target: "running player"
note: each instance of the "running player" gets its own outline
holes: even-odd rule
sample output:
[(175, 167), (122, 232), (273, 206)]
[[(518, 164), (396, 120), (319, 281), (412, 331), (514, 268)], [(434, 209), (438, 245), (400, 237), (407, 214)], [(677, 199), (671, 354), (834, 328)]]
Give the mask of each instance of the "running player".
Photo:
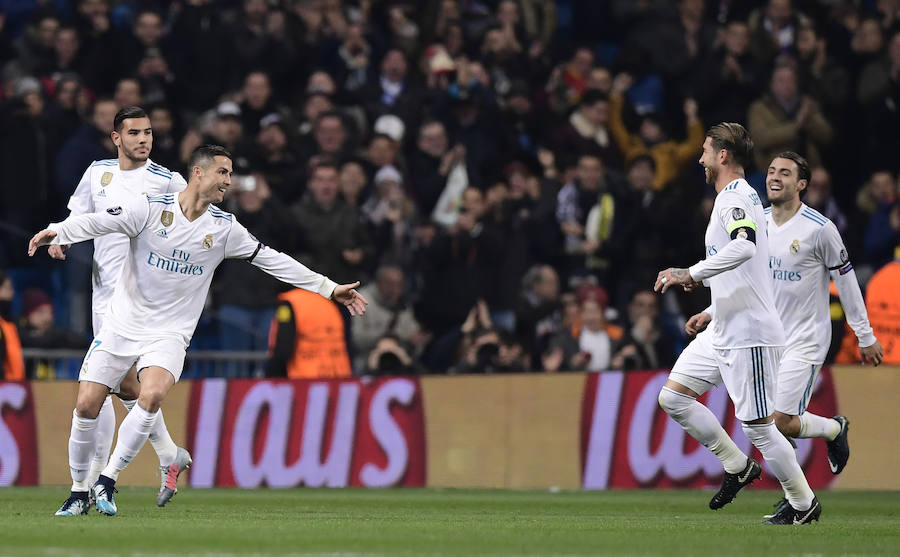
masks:
[[(149, 158), (153, 142), (152, 126), (148, 116), (142, 108), (134, 106), (120, 109), (115, 116), (111, 138), (118, 151), (118, 158), (95, 161), (88, 167), (68, 203), (71, 216), (104, 211), (108, 208), (120, 205), (130, 198), (143, 194), (152, 195), (182, 191), (187, 186), (182, 176), (155, 163)], [(92, 283), (92, 323), (94, 336), (99, 334), (116, 281), (120, 275), (129, 247), (129, 239), (121, 234), (111, 234), (94, 240)], [(191, 465), (191, 458), (187, 450), (176, 445), (172, 440), (161, 413), (149, 438), (159, 458), (160, 489), (157, 495), (157, 504), (162, 507), (176, 493), (178, 475)], [(111, 398), (107, 396), (98, 414), (96, 451), (91, 461), (88, 482), (92, 485), (107, 464), (116, 424)], [(139, 388), (135, 371), (131, 370), (129, 376), (123, 381), (117, 394), (128, 410), (134, 406)], [(65, 259), (66, 244), (49, 248), (50, 255), (57, 259)]]
[(91, 489), (99, 512), (112, 516), (118, 512), (113, 498), (118, 474), (127, 467), (147, 439), (157, 419), (159, 408), (172, 386), (180, 378), (185, 352), (198, 322), (216, 267), (226, 258), (244, 259), (277, 278), (344, 304), (353, 316), (364, 313), (367, 302), (355, 289), (360, 283), (339, 285), (285, 255), (260, 244), (233, 216), (210, 204), (221, 202), (232, 181), (232, 157), (223, 147), (206, 145), (195, 150), (188, 163), (192, 173), (186, 189), (182, 193), (132, 198), (103, 212), (72, 216), (36, 234), (29, 243), (28, 253), (32, 257), (39, 246), (50, 244), (70, 244), (117, 232), (130, 238), (130, 246), (103, 325), (87, 353), (81, 370), (78, 396), (69, 445), (73, 488), (60, 510), (74, 509), (70, 514), (86, 514), (88, 493), (86, 465), (94, 451), (96, 415), (106, 395), (119, 386), (132, 364), (137, 368), (140, 385), (138, 401), (120, 425), (117, 445), (97, 482)]
[(752, 142), (746, 130), (737, 123), (721, 123), (707, 131), (700, 162), (704, 169), (707, 183), (714, 186), (717, 194), (705, 238), (707, 258), (687, 269), (667, 269), (659, 273), (654, 289), (664, 291), (673, 285), (698, 286), (700, 281), (710, 287), (712, 302), (708, 312), (712, 317), (710, 328), (696, 337), (679, 357), (659, 395), (660, 406), (689, 433), (721, 460), (725, 469), (723, 485), (710, 502), (710, 508), (718, 509), (732, 501), (739, 490), (761, 476), (760, 465), (742, 453), (730, 438), (710, 410), (695, 400), (713, 385), (724, 384), (735, 406), (735, 413), (749, 439), (760, 451), (787, 494), (790, 512), (768, 519), (767, 524), (801, 524), (818, 520), (822, 507), (811, 490), (789, 442), (776, 428), (774, 422), (775, 375), (785, 338), (783, 327), (774, 306), (768, 270), (768, 245), (763, 208), (760, 199), (744, 178), (744, 167), (750, 163)]

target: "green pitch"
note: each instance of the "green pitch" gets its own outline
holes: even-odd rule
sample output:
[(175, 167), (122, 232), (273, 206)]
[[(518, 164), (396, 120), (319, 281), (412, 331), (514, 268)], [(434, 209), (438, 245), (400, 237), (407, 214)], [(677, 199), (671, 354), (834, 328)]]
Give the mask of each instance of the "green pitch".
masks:
[(67, 494), (62, 488), (4, 488), (0, 490), (0, 555), (48, 555), (61, 557), (139, 555), (206, 555), (218, 557), (243, 554), (460, 556), (467, 555), (705, 555), (768, 555), (778, 557), (809, 555), (896, 555), (900, 549), (900, 493), (872, 493), (824, 492), (819, 494), (824, 510), (820, 523), (801, 527), (766, 527), (759, 524), (779, 493), (749, 490), (719, 513), (705, 508), (711, 493), (694, 491), (570, 492), (438, 490), (335, 490), (313, 489), (269, 490), (182, 490), (165, 509), (156, 508), (154, 490), (124, 488), (116, 497), (120, 515), (113, 517), (100, 516), (93, 508), (89, 516), (66, 518), (52, 516)]

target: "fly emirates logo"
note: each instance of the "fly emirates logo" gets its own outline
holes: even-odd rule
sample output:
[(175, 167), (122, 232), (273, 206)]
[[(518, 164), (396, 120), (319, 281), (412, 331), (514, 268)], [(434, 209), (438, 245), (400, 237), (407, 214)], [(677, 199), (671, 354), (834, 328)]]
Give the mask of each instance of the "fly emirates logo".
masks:
[(175, 274), (199, 276), (203, 274), (204, 270), (202, 265), (197, 265), (189, 262), (190, 254), (180, 249), (173, 249), (170, 257), (164, 256), (152, 251), (149, 253), (147, 263), (151, 266), (164, 271)]

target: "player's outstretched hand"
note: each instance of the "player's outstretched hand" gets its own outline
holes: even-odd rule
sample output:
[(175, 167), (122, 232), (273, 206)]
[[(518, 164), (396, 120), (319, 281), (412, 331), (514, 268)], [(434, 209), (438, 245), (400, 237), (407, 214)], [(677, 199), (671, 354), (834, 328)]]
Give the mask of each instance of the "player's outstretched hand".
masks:
[(69, 249), (70, 245), (57, 244), (49, 245), (48, 252), (52, 259), (65, 260), (66, 256), (65, 252)]
[(49, 244), (57, 235), (55, 231), (48, 229), (44, 229), (33, 236), (29, 242), (28, 251), (28, 256), (30, 257), (34, 255), (39, 247)]
[(347, 307), (351, 315), (355, 316), (362, 315), (365, 313), (368, 302), (356, 289), (360, 285), (360, 281), (350, 284), (337, 285), (332, 295), (333, 299)]
[(706, 329), (712, 318), (710, 314), (706, 312), (702, 312), (692, 316), (685, 325), (685, 332), (690, 336), (694, 336)]
[(874, 344), (868, 347), (860, 348), (860, 353), (864, 363), (871, 363), (875, 366), (878, 366), (883, 361), (883, 347), (877, 339)]

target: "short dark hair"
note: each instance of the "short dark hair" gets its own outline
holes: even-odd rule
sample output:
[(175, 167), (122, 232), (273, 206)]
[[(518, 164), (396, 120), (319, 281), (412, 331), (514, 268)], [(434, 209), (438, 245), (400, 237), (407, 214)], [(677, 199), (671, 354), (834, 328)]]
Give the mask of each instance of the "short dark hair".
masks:
[(597, 90), (588, 90), (582, 97), (579, 103), (578, 107), (591, 106), (599, 102), (609, 102), (609, 98), (606, 94), (601, 91)]
[(711, 127), (706, 131), (706, 136), (712, 140), (713, 149), (717, 152), (723, 149), (728, 151), (735, 163), (743, 168), (748, 168), (751, 162), (751, 157), (753, 146), (753, 142), (747, 130), (741, 125), (737, 123), (730, 123), (722, 122)]
[(124, 120), (134, 118), (148, 118), (147, 114), (143, 108), (135, 106), (121, 108), (116, 114), (114, 120), (114, 130), (120, 133), (123, 127)]
[(790, 160), (794, 162), (798, 169), (798, 178), (801, 180), (806, 180), (808, 183), (811, 178), (811, 172), (808, 161), (803, 157), (795, 152), (791, 151), (785, 151), (777, 154), (774, 158), (781, 158)]
[(309, 169), (309, 174), (308, 176), (310, 180), (319, 169), (326, 168), (333, 169), (336, 173), (340, 173), (340, 169), (337, 161), (330, 157), (324, 157), (317, 160), (311, 165)]
[(232, 154), (226, 149), (220, 145), (206, 144), (198, 147), (191, 153), (188, 162), (188, 172), (192, 172), (193, 168), (197, 166), (204, 168), (208, 167), (214, 160), (215, 156), (222, 156), (233, 160)]
[(633, 168), (639, 164), (645, 164), (649, 165), (654, 173), (656, 172), (657, 168), (657, 164), (655, 160), (651, 155), (645, 153), (637, 156), (629, 162), (627, 166), (627, 170), (629, 171)]

